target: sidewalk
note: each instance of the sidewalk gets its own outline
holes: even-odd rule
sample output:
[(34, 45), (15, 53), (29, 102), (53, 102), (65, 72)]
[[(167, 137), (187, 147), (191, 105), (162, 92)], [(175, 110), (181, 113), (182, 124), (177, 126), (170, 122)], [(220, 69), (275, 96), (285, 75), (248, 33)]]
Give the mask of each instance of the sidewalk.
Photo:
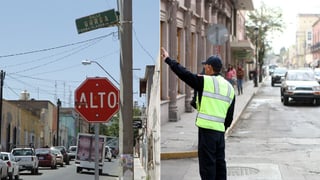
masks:
[[(197, 157), (197, 150), (198, 140), (197, 142), (198, 134), (198, 130), (195, 124), (195, 120), (197, 111), (190, 113), (185, 113), (181, 115), (181, 119), (176, 122), (168, 122), (161, 126), (161, 160), (173, 159), (190, 158)], [(257, 91), (259, 87), (254, 87), (253, 81), (245, 81), (243, 85), (243, 94), (238, 96), (236, 91), (236, 102), (235, 107), (234, 118), (233, 123), (226, 133), (227, 137), (231, 132), (233, 127), (238, 120), (241, 114), (251, 100), (253, 96)]]
[[(176, 122), (168, 122), (161, 126), (161, 160), (178, 159), (193, 158), (197, 157), (197, 150), (198, 140), (197, 142), (198, 134), (198, 130), (195, 124), (195, 119), (197, 112), (196, 110), (191, 113), (185, 113), (181, 115), (181, 119)], [(226, 133), (226, 137), (230, 134), (234, 125), (235, 125), (241, 114), (251, 100), (253, 96), (257, 91), (259, 87), (257, 88), (254, 87), (253, 81), (246, 81), (243, 85), (243, 94), (238, 97), (236, 89), (236, 102), (233, 123)], [(146, 179), (146, 173), (141, 165), (139, 158), (134, 158), (134, 173), (135, 171), (134, 178), (136, 180), (140, 180)], [(188, 173), (188, 179), (198, 179), (198, 172), (193, 170)], [(194, 164), (195, 168), (199, 165)]]

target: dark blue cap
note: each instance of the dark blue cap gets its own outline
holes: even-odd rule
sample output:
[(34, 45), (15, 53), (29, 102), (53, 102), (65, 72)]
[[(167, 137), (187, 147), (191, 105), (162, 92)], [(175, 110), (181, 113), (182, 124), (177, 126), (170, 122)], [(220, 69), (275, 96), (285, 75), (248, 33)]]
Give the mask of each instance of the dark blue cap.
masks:
[(221, 70), (222, 66), (222, 62), (219, 56), (210, 56), (206, 61), (202, 62), (202, 64), (206, 64), (210, 65), (214, 68), (218, 70)]

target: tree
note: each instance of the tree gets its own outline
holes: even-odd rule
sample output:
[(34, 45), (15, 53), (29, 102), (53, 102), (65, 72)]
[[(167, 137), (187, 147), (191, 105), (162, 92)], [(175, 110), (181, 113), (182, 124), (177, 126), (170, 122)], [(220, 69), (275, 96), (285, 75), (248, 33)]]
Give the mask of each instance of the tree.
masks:
[[(259, 70), (259, 82), (263, 81), (262, 80), (262, 73), (261, 69), (264, 64), (264, 58), (266, 54), (267, 51), (271, 49), (272, 35), (277, 32), (282, 32), (284, 27), (283, 25), (284, 23), (282, 15), (282, 10), (279, 8), (270, 8), (265, 5), (266, 4), (262, 2), (260, 8), (253, 10), (255, 11), (251, 11), (248, 13), (248, 17), (246, 20), (246, 33), (247, 37), (252, 41), (250, 42), (256, 42), (257, 46), (258, 60), (260, 72)], [(256, 36), (254, 32), (255, 28), (258, 28), (258, 33)]]

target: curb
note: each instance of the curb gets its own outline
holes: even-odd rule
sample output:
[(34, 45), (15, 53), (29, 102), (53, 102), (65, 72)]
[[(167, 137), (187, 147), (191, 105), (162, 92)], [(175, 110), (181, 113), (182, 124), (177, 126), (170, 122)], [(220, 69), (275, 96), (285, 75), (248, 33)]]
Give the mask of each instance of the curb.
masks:
[(246, 104), (245, 104), (240, 112), (234, 120), (230, 127), (226, 130), (225, 135), (226, 139), (231, 134), (234, 127), (237, 123), (241, 116), (244, 110), (248, 105), (251, 101), (254, 96), (255, 96), (256, 92), (256, 90), (249, 99)]
[(161, 153), (161, 160), (177, 159), (194, 158), (198, 157), (198, 152), (196, 149), (195, 151), (191, 151), (179, 152), (171, 152)]

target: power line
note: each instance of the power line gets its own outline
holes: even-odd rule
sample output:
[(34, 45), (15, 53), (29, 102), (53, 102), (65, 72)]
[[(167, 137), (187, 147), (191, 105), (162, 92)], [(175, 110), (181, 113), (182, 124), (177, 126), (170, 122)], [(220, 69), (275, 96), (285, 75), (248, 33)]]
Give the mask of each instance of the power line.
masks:
[(94, 38), (83, 41), (68, 44), (55, 47), (48, 48), (37, 50), (30, 51), (18, 53), (11, 54), (5, 55), (0, 55), (0, 58), (4, 58), (9, 57), (25, 55), (30, 54), (42, 52), (58, 49), (67, 47), (72, 46), (79, 44), (80, 44), (92, 41), (99, 39), (105, 38), (117, 32), (112, 32), (106, 35), (101, 36)]
[(25, 72), (36, 69), (41, 67), (46, 66), (50, 64), (55, 63), (62, 60), (75, 54), (87, 48), (92, 46), (98, 42), (92, 42), (94, 43), (90, 44), (87, 46), (75, 51), (68, 54), (64, 56), (57, 59), (52, 60), (46, 63), (35, 66), (22, 70), (15, 72), (16, 73)]
[(133, 27), (134, 35), (134, 36), (139, 45), (146, 54), (150, 57), (154, 64), (156, 64), (153, 57), (146, 49), (139, 40), (136, 33), (135, 29)]

